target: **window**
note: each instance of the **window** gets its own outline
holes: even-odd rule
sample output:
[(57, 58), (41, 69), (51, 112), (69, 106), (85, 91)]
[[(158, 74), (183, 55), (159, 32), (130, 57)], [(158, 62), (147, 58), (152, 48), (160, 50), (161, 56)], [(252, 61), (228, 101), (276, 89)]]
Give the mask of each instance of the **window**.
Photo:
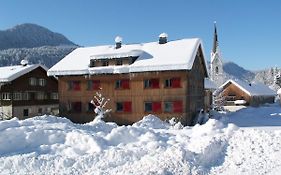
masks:
[(130, 89), (129, 83), (129, 79), (125, 79), (121, 80), (116, 80), (115, 84), (115, 88), (118, 89)]
[(105, 60), (103, 61), (102, 62), (102, 66), (108, 66), (109, 64), (110, 63), (106, 60)]
[(180, 88), (181, 86), (181, 79), (179, 78), (169, 78), (171, 79), (166, 79), (165, 82), (165, 86), (164, 84), (165, 88)]
[(88, 85), (87, 89), (90, 90), (100, 90), (100, 80), (90, 80), (88, 81)]
[(122, 59), (118, 59), (116, 62), (116, 65), (123, 65), (123, 63)]
[(43, 100), (46, 99), (45, 93), (43, 92), (37, 92), (36, 95), (35, 99), (39, 100)]
[(25, 92), (23, 93), (22, 94), (22, 100), (30, 100), (31, 99), (30, 94), (29, 92)]
[(9, 93), (2, 93), (2, 100), (11, 100), (11, 94)]
[(171, 102), (165, 102), (164, 105), (164, 112), (172, 112), (173, 110), (173, 103)]
[(52, 94), (51, 92), (50, 99), (54, 100), (58, 100), (59, 98), (58, 93), (57, 92), (53, 92)]
[(219, 72), (219, 68), (217, 67), (215, 67), (215, 73), (218, 74)]
[(132, 112), (132, 105), (130, 101), (125, 101), (127, 102), (117, 102), (116, 105), (116, 111), (119, 112)]
[(183, 112), (183, 106), (182, 101), (175, 101), (171, 102), (164, 102), (164, 112), (172, 112), (179, 113)]
[(95, 67), (95, 60), (91, 59), (90, 62), (89, 68), (90, 67)]
[(29, 85), (34, 86), (38, 85), (37, 84), (37, 79), (33, 77), (29, 78)]
[(75, 112), (81, 112), (82, 110), (82, 106), (81, 102), (72, 102), (71, 105), (72, 111)]
[(69, 81), (68, 84), (68, 90), (80, 91), (81, 89), (80, 85), (80, 81)]
[(13, 100), (22, 100), (22, 93), (18, 92), (14, 92), (13, 96)]
[(29, 115), (29, 110), (27, 109), (23, 109), (23, 116), (26, 117)]
[(46, 86), (46, 80), (42, 78), (39, 78), (38, 81), (38, 85), (41, 86)]
[(148, 80), (144, 80), (144, 88), (160, 88), (159, 83), (159, 79), (146, 79)]
[(145, 112), (153, 112), (158, 113), (156, 112), (161, 112), (161, 102), (145, 102), (145, 107), (144, 105), (145, 109)]

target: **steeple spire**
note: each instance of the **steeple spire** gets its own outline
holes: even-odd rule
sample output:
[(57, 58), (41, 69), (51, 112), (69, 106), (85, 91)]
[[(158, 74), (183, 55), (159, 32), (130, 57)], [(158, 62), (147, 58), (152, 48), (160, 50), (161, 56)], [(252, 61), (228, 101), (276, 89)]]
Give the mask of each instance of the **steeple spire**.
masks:
[(214, 37), (213, 44), (213, 48), (212, 52), (215, 53), (216, 53), (218, 45), (217, 29), (216, 26), (216, 21), (214, 21)]

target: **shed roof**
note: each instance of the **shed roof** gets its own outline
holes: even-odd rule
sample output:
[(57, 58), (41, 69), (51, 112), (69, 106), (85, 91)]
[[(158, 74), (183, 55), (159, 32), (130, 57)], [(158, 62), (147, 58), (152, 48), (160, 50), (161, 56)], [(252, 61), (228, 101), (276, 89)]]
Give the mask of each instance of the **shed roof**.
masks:
[[(128, 44), (130, 45), (123, 44), (121, 48), (116, 49), (114, 45), (110, 45), (91, 47), (78, 48), (76, 49), (66, 56), (58, 63), (48, 70), (48, 75), (72, 75), (93, 74), (116, 73), (121, 73), (142, 72), (153, 71), (176, 70), (190, 70), (192, 67), (200, 44), (202, 48), (201, 40), (198, 38), (193, 38), (191, 39), (185, 39), (170, 41), (165, 44), (159, 44), (158, 42), (154, 42), (138, 44)], [(134, 56), (138, 57), (136, 61), (130, 65), (94, 67), (89, 67), (90, 59), (116, 59), (130, 56)], [(205, 67), (206, 70), (206, 64)]]
[(10, 82), (23, 75), (39, 67), (41, 67), (45, 70), (47, 71), (48, 69), (44, 66), (40, 64), (35, 64), (31, 65), (27, 65), (25, 66), (21, 65), (11, 66), (0, 67), (0, 82)]
[(275, 96), (276, 94), (276, 92), (275, 91), (271, 89), (267, 86), (261, 83), (248, 83), (244, 81), (236, 79), (237, 80), (230, 80), (226, 81), (223, 85), (220, 86), (220, 88), (224, 88), (227, 85), (231, 83), (235, 85), (250, 96)]

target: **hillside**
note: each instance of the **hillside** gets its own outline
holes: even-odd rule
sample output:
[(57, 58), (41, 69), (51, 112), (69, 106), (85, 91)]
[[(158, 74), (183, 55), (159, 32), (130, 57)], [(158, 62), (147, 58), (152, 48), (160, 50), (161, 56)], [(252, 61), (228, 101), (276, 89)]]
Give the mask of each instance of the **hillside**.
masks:
[(22, 59), (25, 59), (29, 61), (29, 63), (34, 64), (40, 63), (48, 67), (49, 68), (55, 64), (72, 51), (77, 47), (74, 46), (41, 46), (43, 47), (27, 48), (16, 48), (12, 49), (0, 50), (0, 65), (3, 66), (11, 65), (15, 65), (19, 64)]
[(65, 56), (78, 47), (78, 46), (69, 40), (61, 34), (53, 32), (41, 26), (34, 24), (28, 24), (24, 24), (18, 25), (10, 29), (5, 30), (0, 32), (0, 66), (14, 65), (19, 64), (22, 59), (27, 59), (30, 63), (35, 64), (40, 63), (46, 65), (47, 67), (51, 67)]
[(24, 24), (18, 25), (10, 29), (4, 30), (5, 31), (0, 31), (0, 50), (8, 49), (13, 48), (29, 48), (45, 46), (49, 46), (70, 45), (75, 45), (73, 42), (69, 41), (66, 37), (61, 34), (53, 32), (39, 25), (26, 23), (27, 24)]

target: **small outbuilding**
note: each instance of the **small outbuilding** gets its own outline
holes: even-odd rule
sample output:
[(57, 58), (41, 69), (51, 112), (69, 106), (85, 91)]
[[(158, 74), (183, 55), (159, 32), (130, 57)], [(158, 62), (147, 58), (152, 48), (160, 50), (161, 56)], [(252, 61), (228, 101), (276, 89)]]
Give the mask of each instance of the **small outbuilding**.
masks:
[(254, 106), (258, 106), (265, 103), (274, 103), (276, 92), (265, 85), (261, 83), (249, 83), (239, 80), (229, 80), (219, 87), (223, 89), (222, 93), (225, 98), (226, 102), (226, 105), (237, 105)]

